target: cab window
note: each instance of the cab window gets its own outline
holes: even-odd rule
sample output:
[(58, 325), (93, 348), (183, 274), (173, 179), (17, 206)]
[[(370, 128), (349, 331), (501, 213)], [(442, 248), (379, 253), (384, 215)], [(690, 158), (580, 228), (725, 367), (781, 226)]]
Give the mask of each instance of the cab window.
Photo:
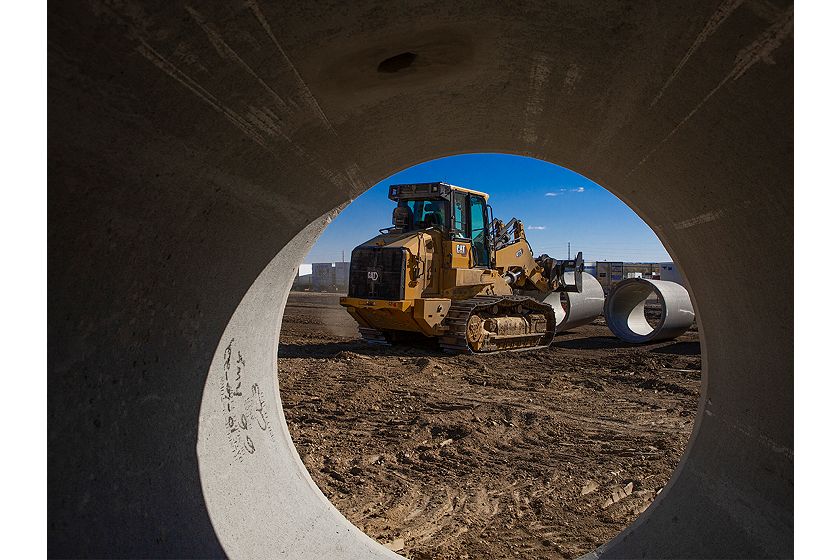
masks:
[(453, 195), (453, 236), (466, 239), (470, 238), (468, 234), (467, 227), (466, 200), (466, 194), (456, 192)]
[(487, 240), (485, 214), (485, 202), (483, 198), (471, 196), (469, 197), (470, 211), (470, 226), (471, 230), (472, 250), (476, 266), (481, 266), (485, 267), (489, 266), (489, 249), (487, 245)]
[(446, 227), (445, 217), (446, 215), (446, 201), (441, 199), (418, 199), (414, 200), (401, 201), (398, 205), (407, 207), (411, 211), (412, 217), (413, 229), (422, 229), (433, 226)]

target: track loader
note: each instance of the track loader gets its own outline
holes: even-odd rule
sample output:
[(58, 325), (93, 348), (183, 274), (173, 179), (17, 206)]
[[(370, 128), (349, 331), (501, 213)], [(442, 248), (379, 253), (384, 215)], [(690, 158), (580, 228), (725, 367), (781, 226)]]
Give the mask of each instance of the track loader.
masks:
[(361, 336), (370, 343), (389, 344), (411, 333), (436, 338), (441, 348), (450, 352), (479, 353), (540, 348), (550, 345), (555, 333), (555, 314), (552, 306), (522, 293), (581, 292), (583, 260), (581, 252), (573, 260), (559, 260), (543, 255), (535, 258), (525, 235), (525, 226), (515, 218), (506, 223), (493, 217), (488, 194), (440, 182), (390, 185), (388, 197), (398, 204), (393, 210), (392, 227), (380, 230), (380, 234), (354, 249), (351, 257), (348, 295), (339, 301), (358, 323)]

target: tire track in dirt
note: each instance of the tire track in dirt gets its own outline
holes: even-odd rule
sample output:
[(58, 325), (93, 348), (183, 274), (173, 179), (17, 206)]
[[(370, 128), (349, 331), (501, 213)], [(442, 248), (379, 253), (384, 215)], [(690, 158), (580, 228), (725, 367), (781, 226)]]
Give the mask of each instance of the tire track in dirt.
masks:
[[(646, 508), (666, 483), (689, 437), (698, 400), (700, 359), (696, 332), (688, 332), (679, 341), (636, 347), (622, 345), (601, 326), (589, 326), (564, 336), (550, 348), (534, 352), (485, 356), (447, 356), (426, 345), (386, 348), (369, 347), (352, 337), (330, 337), (313, 321), (299, 323), (286, 311), (277, 370), (285, 414), (296, 445), (315, 482), (347, 518), (376, 539), (415, 559), (526, 557), (531, 558), (576, 557), (609, 540)], [(317, 306), (297, 306), (292, 313), (317, 311)]]

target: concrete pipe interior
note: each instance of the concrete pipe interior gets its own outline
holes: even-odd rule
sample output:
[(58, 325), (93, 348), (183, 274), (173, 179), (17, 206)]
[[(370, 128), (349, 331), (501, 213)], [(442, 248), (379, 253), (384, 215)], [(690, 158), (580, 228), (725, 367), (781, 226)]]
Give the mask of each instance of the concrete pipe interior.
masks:
[[(606, 316), (608, 325), (615, 335), (625, 341), (637, 343), (668, 339), (678, 336), (687, 330), (693, 323), (695, 316), (687, 291), (677, 283), (637, 278), (624, 280), (612, 288), (606, 303)], [(649, 317), (645, 311), (652, 295), (658, 303), (659, 309), (656, 317)]]
[[(590, 323), (603, 313), (604, 299), (604, 293), (601, 284), (591, 274), (583, 273), (582, 291), (578, 293), (571, 292), (567, 294), (551, 293), (542, 300), (551, 305), (555, 311), (557, 331), (562, 332)], [(566, 282), (570, 284), (574, 283), (574, 273), (565, 273)]]
[[(792, 294), (792, 279), (777, 270), (792, 268), (792, 4), (784, 2), (665, 5), (659, 2), (564, 5), (543, 2), (513, 9), (491, 1), (402, 7), (363, 2), (332, 11), (305, 4), (206, 2), (197, 7), (64, 2), (49, 5), (49, 454), (49, 556), (54, 557), (396, 557), (349, 524), (316, 489), (295, 452), (284, 421), (274, 373), (280, 319), (294, 270), (331, 213), (377, 180), (414, 163), (460, 152), (502, 152), (534, 156), (576, 170), (611, 190), (647, 221), (682, 267), (699, 317), (704, 369), (702, 397), (692, 440), (668, 487), (634, 524), (597, 552), (600, 557), (784, 557), (793, 555), (792, 310), (770, 305), (765, 294)], [(732, 279), (750, 270), (749, 291)]]
[(609, 324), (615, 325), (617, 331), (621, 333), (619, 337), (623, 339), (638, 337), (644, 338), (655, 330), (658, 324), (651, 324), (645, 316), (645, 309), (648, 298), (655, 293), (652, 287), (640, 284), (624, 288), (623, 298), (611, 300), (611, 305), (609, 311), (609, 316), (618, 318)]

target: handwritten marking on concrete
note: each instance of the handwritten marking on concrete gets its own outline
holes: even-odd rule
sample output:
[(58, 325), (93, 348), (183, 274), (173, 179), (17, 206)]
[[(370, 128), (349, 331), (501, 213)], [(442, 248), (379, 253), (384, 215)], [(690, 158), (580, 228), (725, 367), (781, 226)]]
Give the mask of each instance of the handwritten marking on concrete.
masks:
[(257, 441), (265, 440), (260, 434), (267, 435), (270, 440), (274, 441), (274, 435), (267, 408), (265, 396), (257, 383), (252, 383), (246, 389), (246, 362), (241, 351), (235, 348), (236, 339), (232, 337), (224, 352), (219, 386), (220, 390), (223, 422), (227, 439), (235, 460), (241, 462), (258, 451)]

